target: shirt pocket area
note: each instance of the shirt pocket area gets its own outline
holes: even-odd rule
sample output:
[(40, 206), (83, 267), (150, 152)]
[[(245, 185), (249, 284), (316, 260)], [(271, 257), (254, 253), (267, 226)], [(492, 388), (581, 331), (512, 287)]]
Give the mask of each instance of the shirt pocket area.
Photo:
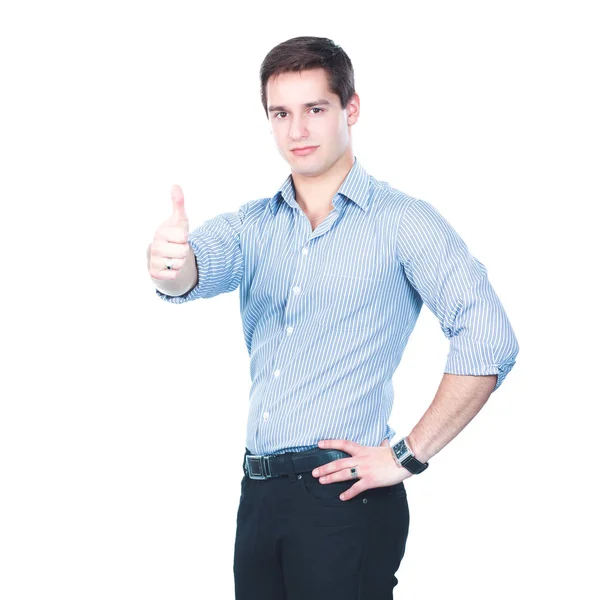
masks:
[(323, 307), (322, 318), (322, 323), (325, 328), (334, 330), (351, 331), (362, 331), (375, 328), (381, 317), (381, 306), (384, 280), (381, 275), (372, 275), (365, 273), (361, 276), (340, 272), (323, 272), (317, 283), (318, 287), (317, 294)]

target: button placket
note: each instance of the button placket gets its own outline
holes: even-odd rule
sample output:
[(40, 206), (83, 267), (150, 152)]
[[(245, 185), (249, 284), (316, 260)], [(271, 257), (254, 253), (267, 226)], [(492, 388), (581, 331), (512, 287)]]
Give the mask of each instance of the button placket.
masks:
[[(307, 246), (303, 244), (301, 251), (301, 255), (299, 259), (298, 266), (294, 278), (297, 283), (292, 288), (292, 300), (297, 297), (302, 293), (302, 282), (306, 272), (306, 268), (301, 258), (308, 255), (309, 251)], [(273, 358), (273, 362), (276, 363), (279, 359), (279, 353), (281, 349), (281, 343), (294, 332), (295, 327), (289, 324), (286, 328), (286, 335), (280, 342), (276, 354)], [(271, 416), (269, 411), (263, 409), (262, 415), (262, 422), (267, 423)], [(279, 379), (282, 370), (278, 368), (272, 371), (273, 379)], [(307, 244), (309, 240), (304, 243)]]

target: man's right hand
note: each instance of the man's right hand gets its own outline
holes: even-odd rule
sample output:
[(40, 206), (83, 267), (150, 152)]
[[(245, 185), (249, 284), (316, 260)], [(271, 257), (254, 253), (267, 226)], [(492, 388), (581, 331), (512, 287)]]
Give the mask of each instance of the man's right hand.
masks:
[[(195, 263), (195, 257), (188, 243), (189, 224), (184, 207), (184, 199), (182, 191), (178, 185), (173, 185), (171, 192), (173, 211), (172, 216), (159, 227), (150, 246), (148, 269), (151, 277), (155, 280), (174, 280), (179, 276), (185, 266), (191, 261)], [(188, 268), (183, 272), (190, 272)], [(169, 270), (166, 265), (171, 266)]]

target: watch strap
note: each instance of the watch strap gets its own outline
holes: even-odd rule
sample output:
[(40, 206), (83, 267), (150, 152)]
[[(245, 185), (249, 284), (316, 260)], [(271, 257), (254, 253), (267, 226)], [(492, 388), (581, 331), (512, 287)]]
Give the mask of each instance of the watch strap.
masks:
[(429, 463), (423, 463), (421, 462), (413, 456), (408, 456), (400, 463), (408, 470), (414, 474), (418, 474), (425, 470), (429, 465)]

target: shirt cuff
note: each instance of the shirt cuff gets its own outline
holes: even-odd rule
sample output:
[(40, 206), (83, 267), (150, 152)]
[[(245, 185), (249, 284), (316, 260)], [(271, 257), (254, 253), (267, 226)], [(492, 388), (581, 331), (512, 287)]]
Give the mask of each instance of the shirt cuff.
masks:
[(456, 375), (469, 375), (474, 376), (497, 375), (497, 382), (492, 392), (498, 389), (516, 362), (512, 357), (500, 363), (494, 359), (494, 352), (491, 345), (459, 335), (450, 339), (450, 348), (444, 372)]

